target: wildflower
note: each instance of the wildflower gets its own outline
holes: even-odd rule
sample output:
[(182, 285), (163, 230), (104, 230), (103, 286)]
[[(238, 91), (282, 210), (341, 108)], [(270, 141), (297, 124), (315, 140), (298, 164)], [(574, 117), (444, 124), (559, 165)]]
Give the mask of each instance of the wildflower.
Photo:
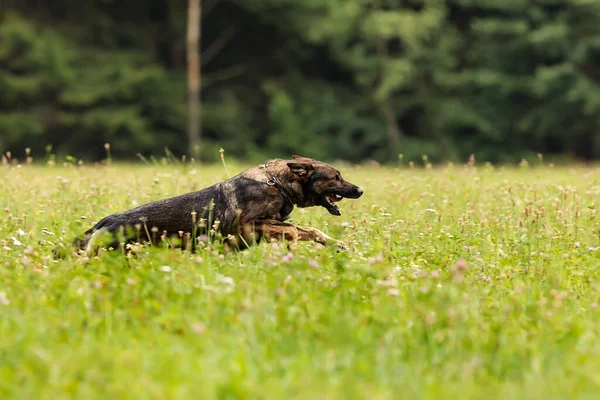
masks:
[(467, 263), (463, 258), (459, 259), (453, 267), (453, 270), (456, 271), (463, 271), (467, 269)]
[(192, 323), (190, 327), (193, 332), (197, 334), (202, 334), (205, 330), (205, 326), (203, 323), (199, 322)]
[(371, 265), (382, 262), (383, 260), (383, 256), (380, 254), (379, 254), (374, 257), (368, 259), (368, 263)]
[(226, 276), (218, 274), (217, 273), (216, 281), (222, 286), (224, 293), (229, 293), (233, 290), (235, 286), (235, 282), (233, 278)]
[(10, 300), (7, 297), (6, 293), (1, 291), (0, 292), (0, 305), (6, 306), (10, 304)]
[(173, 269), (169, 266), (165, 265), (163, 267), (162, 265), (159, 269), (164, 272), (171, 272), (172, 270)]
[(431, 312), (433, 313), (428, 314), (425, 318), (425, 323), (430, 326), (431, 325), (433, 325), (436, 321), (436, 317), (435, 313)]
[(80, 257), (75, 261), (79, 264), (85, 265), (89, 263), (90, 261), (89, 257), (85, 256), (84, 257)]
[(390, 276), (388, 276), (383, 280), (376, 280), (376, 282), (375, 283), (380, 286), (389, 287), (397, 287), (398, 284), (397, 281)]

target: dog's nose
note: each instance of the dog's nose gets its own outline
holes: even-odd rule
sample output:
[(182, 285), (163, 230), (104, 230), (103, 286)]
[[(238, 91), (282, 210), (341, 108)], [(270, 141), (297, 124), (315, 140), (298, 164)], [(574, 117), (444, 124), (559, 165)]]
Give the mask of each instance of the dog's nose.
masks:
[(356, 192), (357, 190), (358, 196), (361, 196), (364, 192), (362, 188), (358, 187), (357, 186)]

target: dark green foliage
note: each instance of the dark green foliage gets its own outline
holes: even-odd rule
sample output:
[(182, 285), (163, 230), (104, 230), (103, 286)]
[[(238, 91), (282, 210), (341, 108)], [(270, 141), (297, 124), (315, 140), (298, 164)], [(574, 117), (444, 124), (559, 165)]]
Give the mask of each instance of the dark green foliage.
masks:
[[(217, 158), (219, 146), (238, 157), (254, 160), (294, 153), (329, 159), (394, 161), (401, 152), (406, 160), (417, 160), (426, 153), (431, 161), (465, 159), (474, 152), (479, 160), (508, 161), (540, 152), (549, 155), (561, 153), (585, 159), (600, 158), (600, 4), (592, 0), (378, 0), (204, 0), (203, 39), (203, 135), (202, 150), (204, 159)], [(167, 147), (176, 155), (187, 153), (185, 29), (187, 2), (159, 0), (122, 2), (85, 0), (77, 3), (50, 1), (6, 1), (0, 12), (0, 150), (20, 154), (26, 146), (39, 154), (50, 143), (57, 152), (96, 160), (104, 156), (104, 143), (109, 142), (114, 156), (135, 158), (136, 154), (161, 154)]]
[(118, 152), (133, 155), (154, 150), (169, 146), (183, 152), (186, 148), (174, 139), (173, 130), (182, 129), (184, 116), (175, 117), (180, 100), (169, 86), (166, 70), (145, 54), (79, 47), (71, 40), (46, 29), (40, 29), (21, 17), (11, 14), (5, 16), (0, 27), (0, 100), (3, 110), (0, 114), (0, 146), (15, 152), (28, 146), (39, 153), (48, 144), (58, 145), (59, 151), (98, 158), (104, 155), (104, 143), (109, 142)]

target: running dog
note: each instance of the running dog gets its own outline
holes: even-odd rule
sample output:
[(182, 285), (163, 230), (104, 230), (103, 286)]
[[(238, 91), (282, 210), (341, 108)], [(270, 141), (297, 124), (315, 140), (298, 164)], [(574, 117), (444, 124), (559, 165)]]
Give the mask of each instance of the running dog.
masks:
[(102, 236), (109, 234), (109, 248), (117, 249), (129, 242), (151, 242), (155, 244), (166, 238), (179, 238), (181, 247), (194, 249), (198, 235), (207, 234), (210, 230), (219, 231), (227, 247), (242, 249), (263, 240), (312, 241), (325, 245), (336, 245), (345, 249), (343, 243), (312, 227), (297, 226), (286, 222), (295, 206), (302, 207), (323, 206), (333, 215), (341, 215), (337, 202), (345, 198), (358, 199), (364, 194), (361, 188), (344, 180), (340, 172), (329, 164), (308, 158), (294, 155), (292, 160), (272, 159), (259, 166), (250, 168), (231, 178), (201, 190), (145, 204), (129, 210), (107, 216), (74, 241), (73, 245), (89, 255), (96, 253)]

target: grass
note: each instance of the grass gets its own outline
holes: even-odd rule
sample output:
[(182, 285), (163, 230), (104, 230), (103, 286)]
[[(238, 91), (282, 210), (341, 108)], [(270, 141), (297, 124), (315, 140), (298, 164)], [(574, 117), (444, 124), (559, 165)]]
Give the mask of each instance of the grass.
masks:
[[(284, 245), (264, 244), (243, 252), (225, 256), (208, 247), (196, 254), (160, 249), (143, 249), (138, 259), (106, 253), (95, 259), (75, 258), (53, 261), (49, 251), (58, 243), (67, 243), (105, 215), (152, 200), (197, 189), (228, 177), (223, 166), (137, 165), (62, 166), (0, 166), (0, 394), (3, 399), (123, 398), (156, 399), (216, 398), (220, 399), (481, 398), (540, 399), (563, 398), (597, 398), (600, 392), (600, 249), (597, 207), (600, 191), (600, 170), (589, 167), (552, 167), (545, 165), (502, 168), (481, 165), (432, 168), (392, 168), (338, 165), (346, 179), (366, 189), (362, 199), (341, 202), (342, 217), (331, 216), (323, 209), (296, 209), (292, 215), (295, 223), (314, 226), (347, 243), (351, 250), (342, 253), (303, 242), (291, 255)], [(233, 174), (241, 170), (241, 166), (228, 165)]]

